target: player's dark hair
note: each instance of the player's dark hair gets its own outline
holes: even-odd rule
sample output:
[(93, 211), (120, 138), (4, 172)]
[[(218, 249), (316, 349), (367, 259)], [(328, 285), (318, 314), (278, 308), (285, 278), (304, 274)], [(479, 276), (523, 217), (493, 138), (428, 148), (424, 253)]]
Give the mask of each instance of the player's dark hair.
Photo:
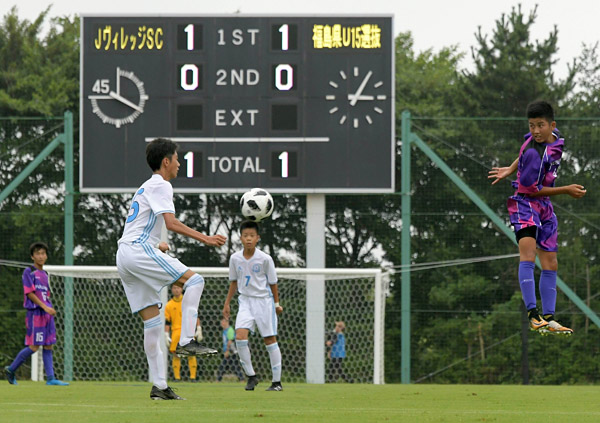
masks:
[(39, 250), (44, 249), (47, 255), (49, 250), (47, 245), (45, 243), (41, 242), (35, 242), (31, 244), (29, 248), (30, 254), (30, 256), (33, 256), (34, 252), (35, 252)]
[(554, 121), (554, 111), (552, 106), (546, 101), (540, 100), (530, 103), (527, 107), (526, 114), (528, 119), (537, 118), (542, 118), (550, 122)]
[(159, 170), (161, 165), (162, 161), (165, 157), (171, 159), (172, 155), (177, 151), (178, 145), (174, 142), (168, 139), (162, 138), (157, 138), (148, 144), (146, 150), (146, 159), (148, 164), (153, 172)]
[(258, 235), (259, 233), (259, 226), (257, 222), (246, 220), (247, 221), (243, 221), (240, 226), (240, 233), (245, 229), (255, 229)]

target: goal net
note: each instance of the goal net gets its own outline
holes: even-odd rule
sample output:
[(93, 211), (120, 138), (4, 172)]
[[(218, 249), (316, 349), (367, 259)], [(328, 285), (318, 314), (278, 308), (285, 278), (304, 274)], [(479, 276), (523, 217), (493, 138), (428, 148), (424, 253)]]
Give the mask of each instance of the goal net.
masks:
[[(280, 300), (285, 312), (279, 317), (278, 340), (282, 353), (283, 382), (338, 382), (337, 373), (332, 372), (326, 341), (330, 339), (337, 321), (345, 322), (346, 358), (343, 363), (344, 372), (353, 382), (383, 384), (384, 314), (388, 277), (378, 269), (278, 269)], [(143, 346), (143, 323), (139, 317), (131, 314), (122, 286), (115, 267), (93, 266), (48, 266), (44, 267), (49, 273), (54, 305), (58, 312), (56, 320), (57, 332), (54, 360), (57, 373), (68, 380), (127, 381), (148, 379), (148, 371)], [(227, 268), (191, 268), (204, 277), (206, 282), (198, 313), (201, 323), (205, 343), (222, 351), (222, 330), (220, 326), (223, 305), (229, 285)], [(271, 372), (268, 354), (259, 333), (250, 336), (253, 365), (258, 375), (264, 379), (270, 378)], [(214, 358), (198, 359), (198, 379), (202, 381), (215, 381), (222, 354)], [(182, 381), (188, 377), (187, 360), (182, 359)], [(237, 310), (237, 301), (232, 301), (232, 327)], [(167, 288), (161, 292), (165, 305), (170, 295)], [(170, 356), (168, 362), (169, 379), (173, 377)], [(322, 300), (322, 307), (313, 307)]]

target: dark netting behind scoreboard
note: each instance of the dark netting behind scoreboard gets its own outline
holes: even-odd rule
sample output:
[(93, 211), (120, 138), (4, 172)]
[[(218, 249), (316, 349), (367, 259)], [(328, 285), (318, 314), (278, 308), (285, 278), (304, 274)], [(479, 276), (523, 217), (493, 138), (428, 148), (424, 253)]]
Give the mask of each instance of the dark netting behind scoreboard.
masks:
[[(420, 382), (487, 383), (597, 383), (600, 377), (596, 356), (599, 348), (597, 324), (582, 312), (580, 307), (559, 290), (556, 317), (576, 332), (571, 338), (543, 337), (526, 330), (517, 276), (518, 251), (515, 245), (416, 145), (412, 150), (411, 173), (411, 380)], [(398, 139), (396, 193), (383, 195), (326, 195), (326, 267), (382, 267), (396, 269), (387, 300), (385, 323), (385, 370), (387, 383), (401, 381), (401, 232), (402, 228), (400, 143)], [(600, 136), (597, 120), (563, 119), (557, 124), (567, 140), (557, 185), (576, 183), (586, 186), (588, 194), (579, 201), (564, 195), (552, 198), (559, 224), (559, 276), (584, 304), (598, 312), (598, 238), (600, 227), (598, 191), (600, 152), (595, 142)], [(513, 192), (507, 180), (491, 187), (487, 175), (491, 166), (509, 165), (517, 156), (527, 125), (524, 119), (417, 119), (412, 120), (413, 131), (508, 225), (506, 198)], [(28, 245), (39, 238), (50, 245), (50, 264), (63, 264), (62, 153), (59, 149), (0, 205), (0, 259), (29, 263)], [(237, 230), (241, 219), (237, 194), (176, 195), (175, 203), (179, 219), (205, 233), (224, 233), (230, 241), (220, 250), (207, 248), (177, 236), (170, 237), (182, 262), (194, 266), (226, 266), (228, 255), (241, 247)], [(75, 264), (112, 265), (131, 196), (123, 194), (77, 194), (75, 200)], [(275, 212), (262, 226), (260, 247), (273, 256), (278, 267), (304, 267), (306, 258), (306, 196), (274, 194)], [(2, 121), (1, 167), (4, 186), (53, 138), (39, 123)], [(0, 329), (10, 351), (22, 344), (22, 334), (12, 329), (22, 322), (22, 297), (19, 275), (2, 270)], [(8, 364), (11, 354), (2, 347), (3, 361)], [(28, 127), (18, 139), (16, 129)]]

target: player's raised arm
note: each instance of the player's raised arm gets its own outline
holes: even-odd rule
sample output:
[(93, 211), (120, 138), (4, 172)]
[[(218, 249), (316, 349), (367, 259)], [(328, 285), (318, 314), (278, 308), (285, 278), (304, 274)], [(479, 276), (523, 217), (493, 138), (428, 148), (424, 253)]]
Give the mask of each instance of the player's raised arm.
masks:
[(557, 187), (542, 187), (538, 192), (529, 195), (532, 197), (548, 196), (561, 195), (566, 194), (574, 198), (579, 198), (583, 197), (586, 193), (584, 186), (576, 184), (569, 185)]
[(223, 245), (226, 241), (226, 237), (222, 235), (215, 235), (209, 236), (201, 233), (189, 227), (177, 219), (173, 213), (164, 213), (163, 215), (166, 227), (170, 231), (186, 236), (201, 242), (209, 246), (213, 246), (218, 247)]

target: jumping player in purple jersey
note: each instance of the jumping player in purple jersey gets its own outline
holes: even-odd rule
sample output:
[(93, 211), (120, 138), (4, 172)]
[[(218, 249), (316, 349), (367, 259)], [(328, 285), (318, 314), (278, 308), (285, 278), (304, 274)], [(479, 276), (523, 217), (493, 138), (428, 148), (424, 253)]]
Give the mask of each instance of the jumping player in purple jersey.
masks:
[(43, 348), (43, 361), (47, 379), (46, 385), (63, 386), (70, 385), (55, 378), (53, 366), (53, 354), (52, 347), (56, 342), (56, 335), (54, 319), (56, 312), (50, 300), (51, 293), (48, 281), (48, 275), (43, 269), (47, 256), (48, 247), (44, 243), (38, 242), (30, 245), (30, 253), (34, 264), (24, 270), (22, 279), (24, 291), (24, 307), (27, 311), (26, 318), (26, 327), (25, 348), (20, 351), (11, 365), (5, 367), (5, 372), (8, 382), (13, 385), (17, 385), (15, 372), (25, 361), (29, 357), (38, 350), (41, 344)]
[[(492, 185), (512, 174), (517, 169), (517, 180), (512, 183), (516, 191), (507, 201), (510, 221), (514, 228), (520, 252), (520, 259), (518, 276), (523, 299), (527, 310), (531, 329), (545, 333), (563, 334), (570, 335), (574, 331), (557, 322), (555, 318), (557, 267), (557, 231), (558, 223), (549, 196), (567, 194), (574, 198), (582, 198), (586, 192), (583, 186), (575, 184), (558, 187), (554, 187), (565, 141), (556, 127), (553, 108), (550, 104), (544, 101), (536, 101), (528, 105), (527, 112), (530, 132), (525, 135), (525, 141), (521, 147), (518, 158), (508, 167), (493, 167), (487, 178), (494, 178)], [(543, 316), (539, 313), (536, 303), (534, 272), (536, 253), (539, 258), (542, 268), (539, 284)]]

